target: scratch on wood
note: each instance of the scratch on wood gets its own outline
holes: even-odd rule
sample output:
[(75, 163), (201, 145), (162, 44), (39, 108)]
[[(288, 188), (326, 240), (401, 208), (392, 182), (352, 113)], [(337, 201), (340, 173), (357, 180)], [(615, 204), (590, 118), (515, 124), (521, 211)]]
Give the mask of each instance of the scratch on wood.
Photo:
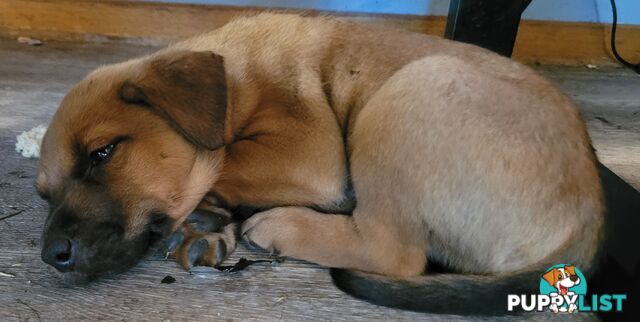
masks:
[(607, 119), (603, 117), (599, 116), (595, 116), (594, 118), (608, 125), (613, 126), (617, 129), (621, 130), (625, 128), (624, 127), (620, 125), (614, 124)]
[(40, 313), (26, 302), (22, 301), (21, 299), (17, 299), (16, 301), (21, 304), (24, 305), (30, 309), (36, 316), (38, 320), (38, 321), (42, 321), (40, 314)]
[(18, 215), (24, 212), (25, 210), (23, 209), (21, 210), (20, 210), (11, 214), (7, 215), (3, 217), (0, 217), (0, 221), (3, 221), (10, 218)]
[(595, 116), (594, 118), (606, 124), (611, 125), (611, 122), (606, 119), (606, 118), (598, 116)]

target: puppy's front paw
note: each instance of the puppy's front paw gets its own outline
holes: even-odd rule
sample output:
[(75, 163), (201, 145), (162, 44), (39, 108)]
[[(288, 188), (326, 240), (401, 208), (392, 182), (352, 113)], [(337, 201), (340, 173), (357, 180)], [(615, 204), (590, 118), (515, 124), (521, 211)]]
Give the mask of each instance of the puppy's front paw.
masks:
[(290, 208), (275, 208), (254, 215), (242, 224), (241, 233), (242, 237), (252, 246), (265, 250), (276, 255), (288, 256), (287, 251), (288, 241), (293, 240), (296, 229), (294, 216), (291, 212)]
[(230, 215), (217, 213), (201, 210), (197, 210), (187, 218), (181, 227), (167, 239), (167, 255), (175, 257), (179, 264), (187, 270), (195, 266), (216, 266), (223, 262), (235, 248), (236, 244), (236, 225), (230, 221)]

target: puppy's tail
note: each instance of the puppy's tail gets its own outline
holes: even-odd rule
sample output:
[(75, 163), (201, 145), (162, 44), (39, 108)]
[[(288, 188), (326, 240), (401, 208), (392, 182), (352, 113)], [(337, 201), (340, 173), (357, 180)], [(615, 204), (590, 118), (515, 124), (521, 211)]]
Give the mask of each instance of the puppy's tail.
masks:
[(507, 310), (509, 294), (526, 295), (539, 294), (542, 275), (550, 267), (557, 264), (568, 264), (578, 266), (587, 278), (596, 273), (602, 274), (599, 264), (604, 253), (602, 240), (603, 234), (601, 221), (584, 222), (579, 229), (584, 234), (576, 234), (555, 251), (539, 262), (514, 272), (490, 275), (451, 274), (447, 273), (431, 274), (404, 279), (333, 268), (331, 274), (335, 285), (348, 294), (378, 305), (415, 311), (443, 314), (495, 316), (523, 314), (519, 309)]
[(540, 278), (546, 267), (536, 267), (522, 271), (501, 275), (485, 275), (439, 274), (428, 275), (407, 279), (395, 279), (383, 276), (340, 269), (331, 269), (331, 275), (336, 286), (345, 292), (357, 298), (379, 305), (421, 312), (444, 314), (497, 316), (520, 314), (515, 311), (511, 312), (507, 311), (507, 294), (538, 294)]

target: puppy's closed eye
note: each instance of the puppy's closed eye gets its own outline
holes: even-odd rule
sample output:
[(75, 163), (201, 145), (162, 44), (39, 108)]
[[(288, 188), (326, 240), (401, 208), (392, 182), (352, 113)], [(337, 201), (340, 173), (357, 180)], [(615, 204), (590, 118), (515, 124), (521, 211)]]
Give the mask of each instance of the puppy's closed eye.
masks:
[(98, 165), (102, 164), (110, 159), (115, 152), (118, 146), (123, 142), (131, 139), (131, 136), (118, 136), (107, 144), (90, 152), (89, 157), (92, 167), (98, 166)]
[(116, 146), (117, 145), (112, 143), (105, 146), (91, 152), (90, 155), (92, 166), (95, 166), (105, 161), (109, 158), (116, 147)]
[(115, 154), (120, 144), (131, 139), (130, 136), (122, 135), (124, 136), (119, 136), (112, 140), (107, 144), (95, 149), (90, 152), (88, 147), (79, 145), (76, 149), (76, 162), (73, 173), (76, 178), (81, 179), (88, 179), (95, 182), (95, 175), (100, 173), (101, 166), (111, 159)]

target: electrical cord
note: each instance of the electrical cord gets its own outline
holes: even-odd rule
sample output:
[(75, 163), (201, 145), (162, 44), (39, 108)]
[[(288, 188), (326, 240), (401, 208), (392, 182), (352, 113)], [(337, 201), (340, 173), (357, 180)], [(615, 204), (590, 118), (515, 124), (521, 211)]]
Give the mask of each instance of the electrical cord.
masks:
[(617, 8), (614, 0), (610, 0), (612, 11), (613, 17), (611, 35), (611, 50), (615, 58), (623, 65), (631, 69), (640, 74), (640, 63), (634, 64), (628, 61), (621, 57), (617, 51), (615, 42), (617, 26)]

